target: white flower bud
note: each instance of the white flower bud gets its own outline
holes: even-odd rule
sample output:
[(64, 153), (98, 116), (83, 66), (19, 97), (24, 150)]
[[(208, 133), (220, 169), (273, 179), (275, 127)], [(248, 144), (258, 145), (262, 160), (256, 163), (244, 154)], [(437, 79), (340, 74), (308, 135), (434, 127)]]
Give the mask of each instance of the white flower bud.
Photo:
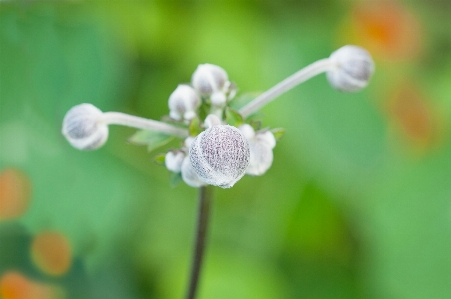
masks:
[(210, 98), (213, 106), (222, 107), (226, 104), (227, 100), (225, 93), (221, 91), (217, 91), (213, 93)]
[(189, 149), (191, 147), (193, 140), (194, 142), (195, 137), (189, 136), (191, 137), (187, 137), (184, 142), (184, 145)]
[(255, 135), (255, 131), (253, 127), (251, 125), (247, 124), (244, 124), (240, 126), (239, 129), (243, 134), (246, 138), (247, 140), (251, 140)]
[(219, 117), (214, 114), (209, 114), (206, 118), (204, 122), (204, 126), (205, 128), (209, 128), (215, 125), (220, 125), (221, 123), (221, 119), (220, 121)]
[(197, 91), (204, 96), (210, 96), (213, 105), (218, 106), (223, 106), (226, 102), (226, 98), (225, 94), (230, 85), (226, 71), (222, 68), (218, 66), (211, 64), (202, 64), (197, 67), (192, 77), (192, 84)]
[(195, 171), (201, 179), (209, 184), (225, 188), (230, 188), (244, 175), (250, 159), (249, 144), (245, 137), (237, 128), (227, 125), (215, 125), (200, 134), (194, 140), (189, 152), (191, 164)]
[(355, 92), (365, 87), (368, 83), (375, 69), (374, 63), (369, 53), (364, 49), (357, 46), (347, 45), (333, 52), (330, 57), (334, 65), (332, 70), (328, 71), (326, 75), (328, 80), (333, 87), (341, 91), (350, 92)]
[(267, 131), (261, 132), (260, 132), (256, 135), (256, 139), (261, 142), (266, 144), (270, 149), (272, 149), (274, 148), (276, 144), (276, 140), (272, 132), (268, 130)]
[(99, 148), (105, 143), (108, 138), (108, 125), (102, 122), (103, 112), (91, 104), (81, 104), (71, 108), (66, 114), (63, 121), (62, 133), (73, 147), (82, 150), (91, 150)]
[(181, 151), (169, 151), (165, 156), (165, 165), (167, 169), (175, 173), (179, 173), (181, 170), (183, 161), (185, 157), (185, 154)]
[(170, 111), (170, 117), (176, 120), (183, 120), (181, 119), (189, 120), (193, 119), (196, 115), (196, 109), (200, 106), (201, 102), (200, 98), (194, 89), (190, 85), (181, 84), (173, 91), (169, 98), (168, 104)]
[(272, 164), (273, 160), (273, 154), (272, 149), (276, 146), (276, 141), (274, 136), (271, 131), (268, 130), (263, 132), (259, 132), (253, 137), (249, 139), (250, 153), (250, 162), (248, 167), (246, 170), (246, 174), (255, 176), (262, 175), (269, 169)]
[(256, 176), (262, 175), (269, 169), (272, 164), (273, 160), (273, 152), (271, 147), (265, 142), (261, 140), (255, 138), (249, 141), (250, 153), (250, 162), (248, 167), (246, 170), (246, 174)]
[(199, 178), (199, 177), (193, 168), (191, 164), (190, 159), (187, 155), (182, 162), (181, 170), (182, 178), (186, 184), (192, 187), (200, 187), (206, 185), (206, 183)]

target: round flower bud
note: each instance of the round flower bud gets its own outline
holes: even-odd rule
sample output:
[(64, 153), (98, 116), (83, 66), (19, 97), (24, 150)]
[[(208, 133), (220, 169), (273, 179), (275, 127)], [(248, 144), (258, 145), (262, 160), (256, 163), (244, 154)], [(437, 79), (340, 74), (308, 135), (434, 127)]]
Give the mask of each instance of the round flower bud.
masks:
[(193, 140), (194, 142), (195, 137), (190, 136), (186, 138), (184, 142), (185, 147), (188, 149), (191, 147)]
[(183, 161), (185, 157), (185, 154), (181, 151), (169, 151), (165, 156), (165, 165), (167, 169), (175, 173), (180, 173)]
[(250, 162), (248, 167), (246, 170), (246, 174), (255, 176), (262, 175), (269, 169), (272, 164), (273, 160), (273, 149), (276, 143), (274, 136), (270, 131), (268, 131), (261, 133), (257, 133), (254, 137), (249, 140), (250, 154)]
[(200, 106), (201, 102), (200, 98), (194, 89), (190, 85), (180, 84), (173, 92), (169, 98), (168, 104), (170, 111), (170, 117), (176, 120), (183, 120), (181, 119), (189, 120), (193, 119), (196, 115), (196, 109)]
[(276, 140), (272, 132), (268, 130), (267, 131), (261, 132), (260, 132), (256, 135), (256, 139), (263, 143), (267, 143), (265, 144), (272, 149), (276, 146)]
[(199, 178), (199, 177), (193, 168), (190, 161), (189, 156), (185, 157), (182, 163), (181, 170), (182, 178), (184, 182), (188, 185), (192, 187), (200, 187), (206, 185), (206, 183)]
[(375, 69), (374, 63), (369, 53), (364, 49), (357, 46), (347, 45), (335, 51), (329, 56), (333, 63), (333, 69), (329, 70), (326, 75), (329, 82), (333, 87), (341, 91), (348, 92), (355, 92), (365, 87), (368, 83)]
[(108, 126), (102, 122), (103, 112), (91, 104), (81, 104), (71, 108), (66, 114), (63, 121), (62, 133), (73, 147), (82, 150), (91, 150), (99, 148), (105, 143), (108, 138)]
[(215, 125), (220, 125), (221, 123), (221, 119), (220, 121), (219, 117), (214, 114), (209, 114), (205, 119), (204, 123), (204, 127), (207, 128), (209, 128)]
[(248, 140), (252, 139), (255, 135), (255, 131), (253, 127), (251, 125), (247, 124), (244, 124), (240, 126), (239, 129), (246, 138)]
[(225, 105), (227, 101), (227, 98), (224, 92), (220, 91), (215, 91), (217, 92), (212, 93), (210, 97), (212, 105), (215, 106), (221, 107)]
[(197, 67), (192, 77), (192, 84), (197, 91), (202, 95), (211, 97), (212, 104), (216, 106), (223, 106), (226, 102), (226, 98), (225, 94), (230, 84), (228, 80), (228, 76), (225, 70), (218, 66), (211, 64), (202, 64)]
[(250, 157), (249, 146), (248, 142), (244, 136), (237, 128), (227, 125), (215, 125), (200, 134), (194, 140), (189, 152), (191, 164), (195, 171), (202, 180), (209, 184), (225, 188), (230, 188), (244, 175), (249, 163)]

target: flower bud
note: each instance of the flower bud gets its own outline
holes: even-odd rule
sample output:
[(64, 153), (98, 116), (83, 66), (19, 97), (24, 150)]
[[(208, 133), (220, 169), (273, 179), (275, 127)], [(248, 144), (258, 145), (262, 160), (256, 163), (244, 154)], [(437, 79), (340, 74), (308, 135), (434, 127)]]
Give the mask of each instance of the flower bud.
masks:
[(250, 153), (250, 162), (248, 167), (246, 170), (246, 174), (254, 176), (258, 176), (262, 175), (269, 169), (272, 164), (273, 160), (273, 153), (272, 149), (265, 143), (254, 139), (249, 141)]
[(223, 106), (226, 102), (227, 99), (225, 95), (230, 84), (228, 80), (228, 76), (225, 70), (218, 66), (211, 64), (202, 64), (197, 67), (192, 77), (192, 84), (199, 93), (204, 96), (211, 97), (212, 104), (216, 106)]
[(62, 133), (73, 147), (82, 150), (91, 150), (99, 148), (105, 143), (108, 138), (108, 125), (102, 122), (103, 112), (91, 104), (81, 104), (71, 108), (66, 114), (63, 121)]
[(248, 140), (249, 144), (250, 152), (250, 162), (248, 167), (246, 170), (246, 174), (255, 176), (262, 175), (269, 169), (272, 164), (273, 160), (273, 154), (272, 149), (276, 146), (276, 141), (273, 134), (269, 131), (255, 133), (254, 129), (248, 124), (245, 124), (239, 127), (240, 131), (245, 135)]
[(364, 49), (357, 46), (347, 45), (335, 51), (330, 55), (330, 60), (334, 63), (333, 69), (328, 71), (326, 75), (329, 82), (333, 87), (341, 91), (348, 92), (355, 92), (365, 87), (368, 83), (374, 71), (374, 63), (369, 53)]
[(185, 154), (181, 151), (169, 151), (165, 156), (165, 165), (167, 169), (175, 173), (179, 173), (181, 170), (183, 161), (185, 157)]
[(195, 137), (190, 136), (188, 137), (184, 140), (184, 145), (188, 150), (191, 146), (193, 141), (194, 141)]
[(220, 125), (221, 123), (221, 119), (220, 121), (219, 117), (214, 114), (209, 114), (206, 118), (204, 122), (204, 126), (205, 128), (209, 128), (215, 125)]
[(256, 139), (261, 142), (266, 144), (269, 148), (273, 149), (276, 145), (276, 140), (272, 132), (268, 130), (267, 130), (263, 132), (259, 132), (256, 136)]
[(244, 124), (240, 126), (239, 129), (246, 138), (248, 140), (252, 139), (255, 135), (255, 131), (253, 127), (251, 125), (247, 124)]
[(225, 188), (230, 188), (244, 175), (250, 159), (249, 144), (245, 137), (237, 128), (227, 125), (215, 125), (200, 134), (195, 139), (189, 151), (190, 161), (194, 170), (202, 180), (209, 184)]
[(201, 102), (200, 98), (194, 89), (190, 85), (181, 84), (176, 88), (170, 96), (168, 104), (170, 111), (170, 117), (176, 120), (183, 120), (181, 119), (189, 120), (193, 119), (196, 115), (196, 109), (200, 106)]
[(181, 170), (182, 178), (186, 184), (192, 187), (200, 187), (206, 185), (206, 183), (199, 178), (199, 177), (193, 168), (191, 164), (190, 159), (187, 155), (182, 162)]

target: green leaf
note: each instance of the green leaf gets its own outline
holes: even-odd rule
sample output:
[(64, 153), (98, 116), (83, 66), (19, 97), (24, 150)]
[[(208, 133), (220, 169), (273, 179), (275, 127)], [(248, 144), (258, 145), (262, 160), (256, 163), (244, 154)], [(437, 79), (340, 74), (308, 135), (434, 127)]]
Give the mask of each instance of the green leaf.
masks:
[(262, 125), (262, 121), (258, 120), (251, 120), (249, 123), (255, 131), (259, 131), (261, 129)]
[(133, 135), (128, 139), (128, 141), (134, 144), (139, 145), (146, 145), (149, 152), (168, 143), (174, 139), (174, 137), (169, 135), (164, 134), (159, 132), (148, 130), (139, 130)]
[(158, 165), (164, 165), (165, 163), (165, 155), (167, 154), (163, 153), (161, 153), (157, 155), (153, 158), (153, 162), (157, 164)]
[(201, 123), (199, 117), (196, 117), (191, 120), (191, 121), (188, 128), (190, 137), (191, 136), (197, 136), (202, 130)]
[(284, 136), (286, 131), (284, 130), (286, 129), (280, 128), (274, 128), (276, 129), (272, 129), (271, 131), (273, 134), (277, 142), (278, 141)]
[(172, 188), (176, 187), (182, 180), (182, 176), (181, 173), (173, 173), (170, 179), (170, 184)]
[(243, 124), (244, 123), (243, 118), (239, 112), (229, 107), (227, 107), (225, 112), (226, 118), (226, 122), (230, 125), (237, 127)]

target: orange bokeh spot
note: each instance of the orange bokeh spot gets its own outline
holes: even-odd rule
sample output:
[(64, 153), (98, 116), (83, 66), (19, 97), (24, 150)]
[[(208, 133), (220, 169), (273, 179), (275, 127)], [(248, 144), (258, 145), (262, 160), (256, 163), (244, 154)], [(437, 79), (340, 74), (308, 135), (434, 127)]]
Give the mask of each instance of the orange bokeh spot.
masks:
[(0, 298), (5, 299), (53, 299), (62, 298), (62, 292), (58, 290), (58, 289), (48, 285), (32, 281), (17, 272), (12, 271), (4, 274), (0, 279)]
[(357, 6), (353, 11), (347, 27), (343, 32), (350, 43), (357, 44), (364, 47), (376, 57), (384, 59), (395, 60), (403, 60), (410, 59), (417, 56), (420, 52), (422, 47), (421, 26), (417, 18), (413, 15), (403, 6), (395, 1), (368, 1)]
[(20, 217), (28, 209), (31, 193), (31, 183), (27, 176), (22, 172), (15, 169), (5, 169), (0, 174), (0, 220), (10, 219)]
[(427, 104), (420, 92), (411, 84), (404, 84), (394, 92), (389, 101), (388, 106), (388, 110), (392, 120), (393, 120), (409, 140), (417, 145), (424, 146), (430, 145), (437, 136), (437, 123), (432, 110)]
[(57, 276), (65, 274), (70, 268), (72, 261), (72, 252), (70, 244), (65, 236), (57, 232), (43, 232), (36, 236), (33, 241), (31, 248), (31, 253), (32, 259), (36, 265), (38, 267), (46, 274)]

